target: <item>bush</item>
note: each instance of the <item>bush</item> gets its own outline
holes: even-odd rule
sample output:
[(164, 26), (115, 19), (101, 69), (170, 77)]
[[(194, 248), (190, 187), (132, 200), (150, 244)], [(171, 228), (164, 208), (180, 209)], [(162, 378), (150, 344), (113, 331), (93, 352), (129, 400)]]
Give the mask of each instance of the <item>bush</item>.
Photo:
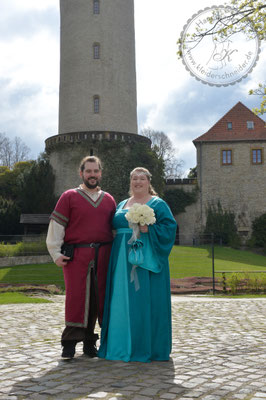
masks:
[(264, 248), (266, 253), (266, 212), (259, 217), (254, 220), (252, 224), (252, 238), (251, 236), (252, 241), (256, 247), (260, 247)]
[(15, 244), (8, 244), (0, 243), (0, 257), (11, 257), (20, 256), (35, 255), (39, 255), (48, 254), (48, 253), (45, 241), (41, 241), (39, 242), (19, 242)]
[(209, 234), (214, 233), (215, 241), (216, 242), (222, 241), (223, 244), (228, 245), (234, 248), (239, 248), (241, 244), (241, 241), (237, 233), (237, 229), (235, 221), (235, 217), (234, 213), (230, 211), (224, 210), (219, 201), (216, 205), (209, 205), (209, 208), (207, 210), (207, 217), (205, 229), (204, 233)]

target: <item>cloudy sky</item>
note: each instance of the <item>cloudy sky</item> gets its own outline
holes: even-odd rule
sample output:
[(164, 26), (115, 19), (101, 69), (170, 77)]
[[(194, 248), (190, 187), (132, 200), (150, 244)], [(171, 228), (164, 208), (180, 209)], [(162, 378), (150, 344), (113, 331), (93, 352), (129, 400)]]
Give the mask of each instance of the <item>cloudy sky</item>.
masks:
[[(196, 165), (196, 154), (192, 140), (205, 132), (233, 106), (240, 101), (250, 108), (258, 105), (259, 99), (255, 96), (249, 96), (248, 91), (264, 81), (266, 56), (266, 46), (262, 48), (258, 62), (251, 74), (240, 82), (226, 87), (213, 87), (200, 82), (190, 75), (176, 55), (178, 49), (176, 43), (179, 35), (189, 18), (203, 8), (224, 3), (211, 0), (191, 0), (182, 4), (182, 11), (178, 0), (135, 0), (136, 61), (137, 68), (138, 120), (140, 130), (146, 127), (166, 132), (175, 146), (178, 157), (184, 161), (184, 172)], [(44, 139), (58, 133), (58, 96), (59, 74), (59, 0), (0, 0), (0, 52), (1, 56), (0, 71), (0, 131), (12, 139), (18, 135), (31, 149), (31, 157), (36, 158), (44, 149)]]

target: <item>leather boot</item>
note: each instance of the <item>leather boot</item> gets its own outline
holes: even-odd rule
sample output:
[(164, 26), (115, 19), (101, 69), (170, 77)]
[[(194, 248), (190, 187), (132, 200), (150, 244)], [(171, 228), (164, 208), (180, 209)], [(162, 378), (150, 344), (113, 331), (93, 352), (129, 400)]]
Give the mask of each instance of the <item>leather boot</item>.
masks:
[(83, 350), (84, 354), (85, 354), (91, 358), (97, 357), (97, 353), (96, 340), (84, 340), (83, 343)]
[(62, 353), (62, 358), (67, 359), (72, 359), (74, 357), (75, 353), (75, 351), (76, 341), (72, 340), (66, 340), (62, 341), (63, 350)]

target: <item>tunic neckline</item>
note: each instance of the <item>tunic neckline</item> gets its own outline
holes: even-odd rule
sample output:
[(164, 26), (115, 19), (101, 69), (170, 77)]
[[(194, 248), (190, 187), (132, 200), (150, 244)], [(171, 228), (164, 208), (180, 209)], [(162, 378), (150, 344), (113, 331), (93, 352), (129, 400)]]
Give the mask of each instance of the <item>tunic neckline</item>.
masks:
[[(148, 205), (148, 203), (152, 201), (156, 196), (152, 196), (152, 198), (145, 203), (143, 204), (139, 203), (139, 204), (144, 205)], [(125, 204), (123, 205), (122, 210), (125, 210), (127, 211), (132, 207), (128, 208), (124, 208), (124, 206), (127, 202), (129, 199), (125, 199), (124, 202), (125, 200)], [(132, 204), (137, 204), (135, 203), (134, 203)]]

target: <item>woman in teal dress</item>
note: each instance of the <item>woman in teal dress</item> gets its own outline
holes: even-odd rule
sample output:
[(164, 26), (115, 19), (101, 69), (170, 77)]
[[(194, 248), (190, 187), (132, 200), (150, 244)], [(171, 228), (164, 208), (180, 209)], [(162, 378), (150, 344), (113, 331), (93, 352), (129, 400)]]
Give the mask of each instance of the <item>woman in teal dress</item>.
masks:
[[(101, 335), (101, 344), (97, 356), (110, 360), (115, 360), (149, 362), (153, 360), (162, 361), (167, 361), (171, 352), (171, 310), (170, 281), (168, 257), (175, 240), (176, 222), (167, 204), (157, 196), (150, 183), (151, 175), (147, 169), (138, 167), (130, 173), (130, 198), (123, 201), (118, 205), (113, 221), (113, 227), (116, 231), (109, 264), (105, 300), (105, 304)], [(129, 263), (128, 258), (131, 246), (128, 242), (133, 235), (125, 215), (134, 203), (146, 204), (154, 210), (156, 221), (153, 225), (140, 226), (140, 239), (143, 243), (142, 251), (144, 260), (136, 267)]]

